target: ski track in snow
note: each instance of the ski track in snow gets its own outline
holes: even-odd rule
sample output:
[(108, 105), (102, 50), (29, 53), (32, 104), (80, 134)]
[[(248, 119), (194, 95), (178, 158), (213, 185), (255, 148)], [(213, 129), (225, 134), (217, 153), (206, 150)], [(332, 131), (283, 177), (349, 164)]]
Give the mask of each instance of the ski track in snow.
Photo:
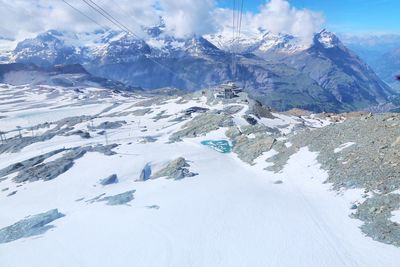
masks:
[[(24, 266), (37, 267), (67, 266), (308, 266), (374, 266), (397, 266), (400, 258), (400, 249), (374, 241), (363, 234), (359, 228), (361, 222), (349, 218), (351, 201), (358, 197), (357, 193), (340, 195), (322, 182), (328, 177), (316, 160), (317, 154), (303, 148), (296, 154), (292, 156), (282, 172), (274, 173), (263, 170), (269, 163), (264, 160), (276, 153), (272, 150), (258, 158), (254, 167), (242, 162), (234, 153), (222, 154), (199, 143), (203, 140), (226, 139), (223, 128), (201, 137), (186, 139), (182, 142), (168, 144), (168, 138), (171, 133), (178, 130), (185, 122), (167, 122), (178, 112), (192, 106), (219, 108), (223, 106), (207, 106), (204, 99), (192, 100), (184, 104), (176, 104), (177, 99), (170, 100), (163, 104), (149, 107), (155, 112), (141, 116), (107, 117), (107, 114), (143, 109), (132, 105), (144, 99), (128, 98), (112, 94), (98, 104), (82, 105), (78, 110), (83, 114), (97, 114), (117, 101), (120, 105), (92, 120), (96, 126), (105, 121), (126, 120), (127, 124), (118, 129), (108, 130), (108, 142), (121, 144), (113, 150), (118, 153), (110, 157), (92, 151), (76, 161), (71, 169), (53, 180), (27, 183), (18, 188), (10, 179), (0, 182), (0, 189), (10, 187), (9, 191), (0, 193), (0, 228), (6, 227), (28, 216), (56, 208), (66, 216), (50, 223), (56, 227), (42, 235), (26, 238), (0, 245), (0, 265), (5, 267)], [(45, 142), (36, 143), (26, 147), (19, 153), (0, 154), (0, 169), (15, 163), (59, 148), (81, 146), (91, 144), (105, 144), (105, 137), (93, 133), (93, 137), (87, 140), (76, 136), (58, 136)], [(190, 170), (200, 175), (177, 181), (162, 178), (143, 182), (135, 182), (144, 166), (149, 163), (156, 165), (181, 156), (190, 162)], [(130, 190), (136, 190), (133, 200), (125, 205), (108, 207), (104, 202), (86, 203), (103, 192), (108, 196), (119, 194)], [(1, 113), (8, 117), (0, 120), (0, 125), (12, 129), (20, 123), (19, 116), (29, 114), (29, 110), (18, 110), (15, 104), (1, 105), (4, 100), (0, 100), (1, 109), (11, 111)], [(291, 125), (281, 130), (287, 133), (299, 119), (282, 115), (275, 121), (265, 119), (261, 122), (269, 127)], [(39, 120), (52, 121), (60, 119), (60, 113), (40, 112), (33, 121), (26, 120), (24, 127), (34, 126)], [(43, 110), (80, 102), (73, 99), (74, 91), (61, 94), (62, 101), (54, 100)], [(105, 186), (99, 185), (98, 180), (115, 173), (120, 183)], [(152, 118), (163, 109), (172, 117), (154, 122)], [(142, 144), (138, 141), (144, 136), (159, 136), (155, 143)], [(27, 104), (34, 104), (41, 97), (30, 92), (25, 98)], [(233, 120), (241, 126), (245, 123), (242, 110)], [(75, 125), (75, 129), (85, 129), (87, 122)], [(76, 115), (64, 107), (66, 117)], [(5, 196), (14, 189), (18, 191), (13, 197)], [(153, 205), (158, 205), (160, 209), (149, 209)], [(141, 132), (146, 125), (148, 132)], [(274, 184), (278, 179), (284, 183)], [(87, 94), (98, 90), (90, 89)]]

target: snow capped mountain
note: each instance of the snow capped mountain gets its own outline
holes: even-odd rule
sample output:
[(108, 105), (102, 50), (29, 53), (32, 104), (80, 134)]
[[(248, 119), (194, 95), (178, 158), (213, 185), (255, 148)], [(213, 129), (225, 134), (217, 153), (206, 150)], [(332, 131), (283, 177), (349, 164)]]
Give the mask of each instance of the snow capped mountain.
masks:
[(23, 62), (32, 63), (40, 65), (47, 65), (68, 63), (80, 60), (80, 53), (79, 48), (74, 45), (76, 43), (71, 41), (76, 40), (76, 36), (72, 34), (67, 37), (61, 32), (52, 30), (47, 32), (40, 34), (35, 38), (25, 40), (19, 43), (14, 50), (14, 54), (12, 59), (16, 62)]
[(317, 43), (321, 44), (323, 47), (328, 49), (331, 48), (344, 48), (344, 46), (337, 36), (334, 34), (325, 30), (323, 30), (315, 36), (315, 38), (317, 41)]
[[(124, 34), (117, 39), (111, 41), (102, 47), (99, 51), (100, 52), (93, 55), (94, 61), (100, 60), (104, 64), (116, 64), (130, 62), (135, 60), (139, 57), (142, 57), (150, 54), (151, 50), (148, 44), (142, 40), (128, 34)], [(100, 56), (97, 59), (96, 56)]]
[(208, 40), (221, 49), (238, 53), (252, 53), (256, 54), (261, 53), (295, 53), (303, 50), (309, 47), (301, 43), (301, 40), (293, 36), (285, 34), (275, 34), (268, 32), (260, 32), (260, 34), (255, 36), (247, 37), (239, 37), (234, 40), (228, 35), (213, 35), (205, 36)]
[(270, 33), (266, 33), (259, 37), (244, 38), (237, 40), (232, 44), (232, 40), (227, 39), (222, 36), (210, 36), (210, 40), (214, 43), (225, 49), (236, 49), (241, 53), (252, 53), (268, 61), (275, 62), (279, 62), (295, 68), (306, 74), (314, 80), (323, 88), (329, 91), (342, 105), (359, 109), (380, 104), (386, 102), (394, 92), (391, 88), (381, 81), (371, 68), (367, 65), (354, 53), (345, 47), (345, 46), (336, 35), (326, 30), (323, 30), (315, 35), (312, 44), (308, 45), (304, 45), (301, 40), (293, 36), (281, 34), (275, 35)]
[[(225, 35), (193, 36), (186, 38), (175, 38), (164, 33), (163, 25), (156, 27), (145, 29), (149, 36), (144, 40), (123, 32), (101, 31), (90, 33), (70, 33), (55, 31), (50, 31), (19, 43), (12, 56), (12, 61), (37, 64), (41, 66), (50, 66), (54, 64), (81, 64), (94, 75), (149, 89), (168, 87), (174, 87), (190, 90), (196, 90), (222, 83), (228, 80), (237, 80), (249, 93), (277, 109), (285, 109), (296, 107), (311, 109), (315, 111), (343, 111), (366, 108), (386, 101), (392, 92), (356, 55), (352, 53), (342, 44), (337, 36), (325, 30), (315, 35), (312, 45), (305, 45), (299, 38), (285, 34), (275, 34), (264, 32), (257, 36), (243, 37), (233, 42)], [(303, 98), (291, 98), (294, 92), (301, 94)]]
[(99, 55), (104, 50), (104, 46), (109, 43), (122, 38), (123, 34), (113, 31), (107, 31), (101, 30), (89, 33), (81, 33), (63, 32), (54, 30), (50, 30), (41, 34), (40, 34), (35, 38), (25, 40), (17, 44), (10, 59), (11, 62), (32, 63), (42, 66), (50, 66), (56, 64), (72, 64), (83, 63), (83, 62)]

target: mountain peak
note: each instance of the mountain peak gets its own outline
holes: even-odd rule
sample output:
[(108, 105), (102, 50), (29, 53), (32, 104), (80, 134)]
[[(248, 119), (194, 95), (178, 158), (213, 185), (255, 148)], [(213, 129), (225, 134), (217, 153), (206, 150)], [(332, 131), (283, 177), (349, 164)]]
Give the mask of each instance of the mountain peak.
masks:
[(283, 52), (292, 53), (306, 49), (308, 47), (305, 47), (299, 39), (294, 36), (287, 34), (282, 33), (276, 34), (270, 33), (272, 32), (266, 32), (262, 37), (259, 48), (257, 48), (261, 51), (265, 51), (272, 50)]
[(314, 42), (316, 44), (321, 44), (323, 47), (328, 49), (338, 47), (343, 45), (339, 39), (334, 33), (330, 32), (325, 29), (322, 30), (322, 31), (316, 34), (315, 33)]

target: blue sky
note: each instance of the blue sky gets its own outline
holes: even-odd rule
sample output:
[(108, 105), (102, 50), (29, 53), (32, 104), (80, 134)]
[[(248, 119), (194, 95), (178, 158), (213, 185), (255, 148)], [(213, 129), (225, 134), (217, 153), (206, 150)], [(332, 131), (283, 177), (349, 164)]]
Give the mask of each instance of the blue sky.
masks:
[[(361, 33), (400, 33), (400, 0), (289, 0), (290, 4), (298, 8), (304, 8), (323, 13), (326, 20), (326, 27), (330, 30), (338, 32)], [(266, 0), (244, 0), (246, 10), (256, 12), (259, 6), (266, 2)], [(219, 0), (219, 5), (223, 7), (232, 7), (233, 0)]]

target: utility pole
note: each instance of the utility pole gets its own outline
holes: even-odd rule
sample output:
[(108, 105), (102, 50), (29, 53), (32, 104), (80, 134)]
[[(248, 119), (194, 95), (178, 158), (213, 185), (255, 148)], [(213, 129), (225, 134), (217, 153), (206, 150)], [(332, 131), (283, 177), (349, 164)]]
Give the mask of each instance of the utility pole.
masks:
[(16, 127), (19, 133), (19, 138), (22, 138), (21, 130), (21, 126), (18, 126)]

